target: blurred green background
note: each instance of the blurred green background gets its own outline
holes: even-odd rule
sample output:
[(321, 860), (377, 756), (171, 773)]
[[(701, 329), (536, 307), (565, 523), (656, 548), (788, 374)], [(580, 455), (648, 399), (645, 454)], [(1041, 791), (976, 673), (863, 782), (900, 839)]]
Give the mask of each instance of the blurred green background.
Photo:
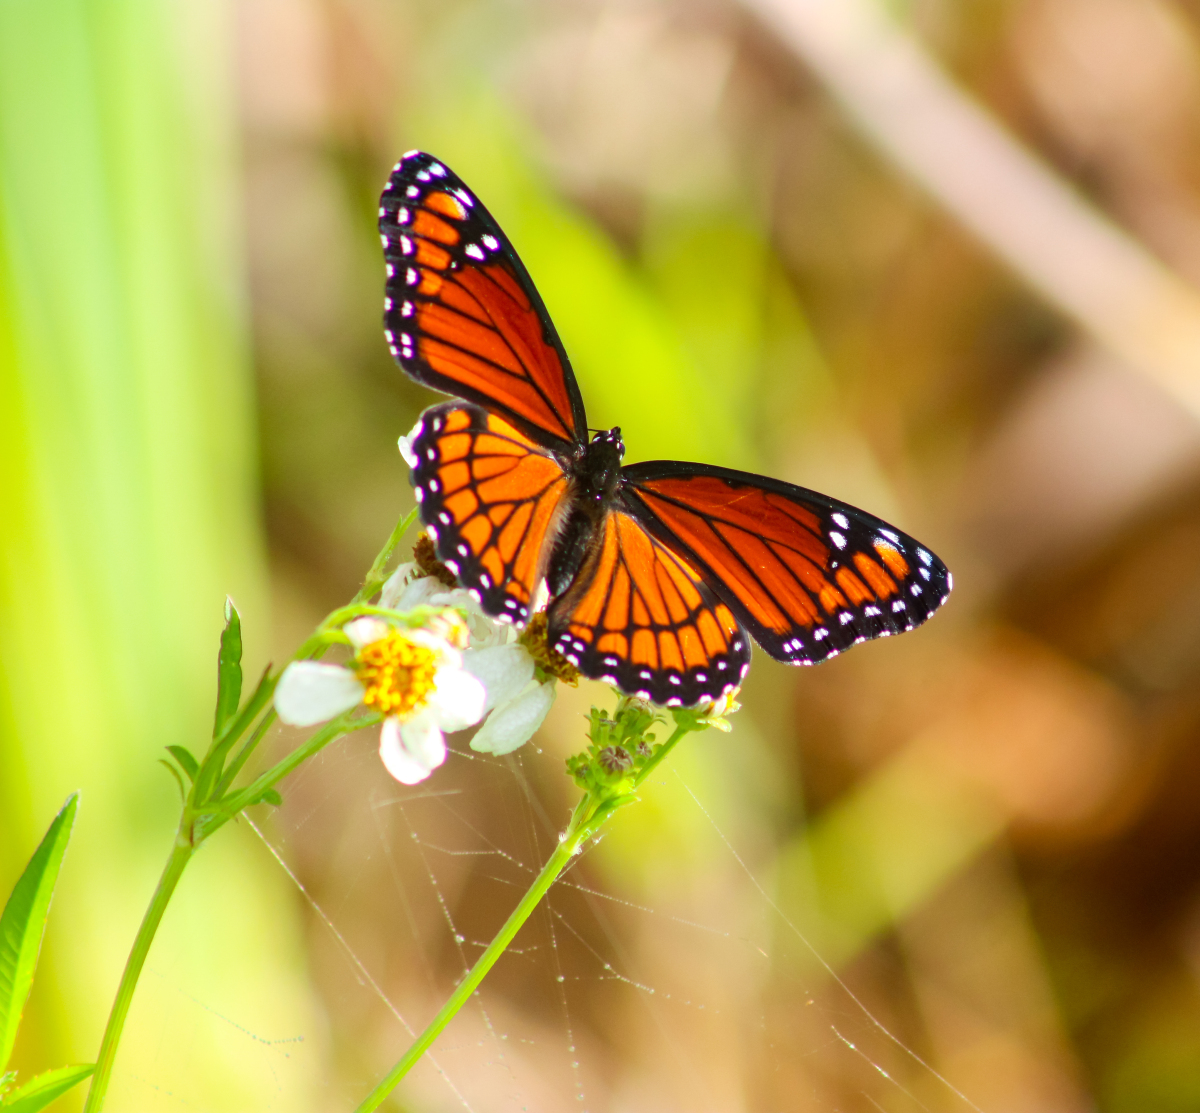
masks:
[[(823, 490), (895, 520), (946, 558), (957, 584), (948, 608), (918, 634), (866, 646), (817, 670), (791, 670), (757, 654), (732, 735), (699, 735), (557, 890), (393, 1104), (407, 1110), (1088, 1110), (1169, 1113), (1200, 1108), (1200, 421), (1200, 351), (1182, 350), (1182, 377), (1165, 392), (1154, 375), (1158, 337), (1114, 346), (1094, 280), (1135, 282), (1153, 257), (1179, 296), (1148, 307), (1161, 333), (1191, 336), (1200, 253), (1200, 4), (1188, 0), (857, 0), (803, 5), (855, 61), (838, 72), (779, 33), (770, 1), (237, 0), (0, 0), (0, 890), (6, 893), (59, 804), (77, 787), (83, 797), (16, 1062), (23, 1073), (93, 1056), (129, 944), (172, 838), (176, 788), (155, 761), (165, 744), (204, 746), (224, 594), (242, 608), (251, 669), (288, 654), (327, 610), (348, 599), (411, 493), (394, 443), (433, 397), (402, 378), (382, 343), (377, 195), (399, 153), (418, 145), (447, 160), (492, 208), (536, 279), (573, 359), (594, 426), (621, 425), (631, 460), (675, 457), (749, 468)], [(112, 1110), (349, 1110), (394, 1060), (503, 920), (564, 822), (574, 794), (561, 763), (582, 741), (582, 713), (611, 695), (589, 683), (564, 691), (536, 742), (506, 760), (478, 759), (459, 736), (447, 766), (417, 790), (389, 781), (366, 738), (348, 739), (284, 785), (285, 806), (217, 836), (184, 877), (140, 983), (109, 1100)], [(854, 83), (885, 71), (867, 15), (883, 13), (948, 80), (929, 95), (976, 100), (1078, 197), (1095, 236), (1116, 225), (1130, 235), (1129, 274), (1090, 274), (1078, 239), (1054, 226), (999, 165), (967, 207), (1006, 218), (986, 246), (910, 179), (856, 121)], [(1034, 251), (1065, 284), (1032, 287), (999, 260), (1033, 226)], [(973, 156), (916, 112), (900, 121), (948, 169)]]

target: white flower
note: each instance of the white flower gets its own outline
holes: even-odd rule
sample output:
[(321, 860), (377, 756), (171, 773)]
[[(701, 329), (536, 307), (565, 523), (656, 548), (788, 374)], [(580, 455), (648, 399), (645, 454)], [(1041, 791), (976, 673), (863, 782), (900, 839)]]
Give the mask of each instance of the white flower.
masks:
[(399, 566), (385, 583), (381, 591), (379, 602), (380, 607), (401, 612), (411, 611), (420, 606), (455, 608), (463, 612), (470, 638), (472, 647), (494, 644), (501, 638), (504, 627), (485, 613), (477, 600), (466, 589), (445, 586), (436, 576), (422, 575), (414, 562), (408, 562)]
[[(382, 587), (379, 606), (404, 613), (422, 606), (456, 609), (465, 616), (470, 646), (463, 655), (463, 669), (483, 683), (487, 696), (484, 712), (488, 717), (470, 743), (473, 750), (501, 755), (510, 753), (528, 741), (544, 721), (556, 696), (556, 677), (565, 669), (574, 674), (574, 669), (545, 646), (545, 616), (536, 615), (524, 634), (518, 635), (511, 625), (496, 621), (484, 611), (475, 596), (462, 588), (446, 586), (436, 575), (422, 575), (416, 562), (401, 565)], [(530, 652), (530, 646), (540, 647), (540, 656)]]
[(740, 693), (740, 687), (733, 687), (711, 702), (697, 706), (694, 710), (695, 720), (699, 727), (710, 726), (727, 733), (731, 731), (732, 727), (728, 717), (740, 710), (741, 705), (737, 698)]
[(423, 425), (423, 421), (419, 419), (407, 436), (399, 437), (398, 444), (399, 450), (405, 462), (411, 469), (415, 469), (419, 462), (413, 448), (413, 444)]
[(487, 694), (481, 681), (463, 669), (462, 654), (444, 638), (424, 629), (400, 629), (375, 617), (363, 617), (342, 627), (357, 652), (350, 667), (311, 661), (292, 662), (285, 670), (275, 693), (275, 707), (283, 722), (305, 727), (334, 717), (362, 703), (385, 716), (380, 738), (380, 755), (390, 774), (404, 784), (417, 784), (446, 760), (444, 733), (460, 730), (479, 721), (484, 713)]
[(464, 655), (464, 668), (483, 682), (488, 694), (486, 709), (490, 714), (470, 743), (472, 750), (500, 755), (510, 753), (528, 741), (542, 724), (555, 698), (555, 683), (554, 679), (538, 680), (535, 674), (535, 660), (523, 643), (515, 641), (510, 643), (469, 650)]

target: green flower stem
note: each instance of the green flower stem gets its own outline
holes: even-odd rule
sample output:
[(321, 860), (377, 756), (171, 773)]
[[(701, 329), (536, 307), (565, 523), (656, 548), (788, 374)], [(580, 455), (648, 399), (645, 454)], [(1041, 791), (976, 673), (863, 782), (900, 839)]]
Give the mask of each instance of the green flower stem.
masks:
[(687, 724), (677, 725), (675, 730), (665, 743), (658, 747), (637, 776), (633, 786), (635, 790), (642, 785), (648, 776), (665, 758), (680, 740), (690, 731), (703, 728)]
[[(597, 798), (586, 792), (576, 808), (566, 832), (533, 883), (493, 940), (427, 1027), (388, 1074), (356, 1109), (355, 1113), (368, 1113), (378, 1108), (475, 992), (484, 978), (568, 864), (590, 838), (594, 837), (615, 810), (634, 799), (631, 791)], [(697, 727), (691, 724), (679, 725), (666, 742), (659, 746), (631, 786), (636, 789), (684, 736)]]
[(104, 1101), (109, 1083), (118, 1045), (130, 1007), (136, 985), (165, 909), (196, 847), (191, 840), (186, 813), (178, 831), (173, 848), (143, 919), (128, 958), (106, 1026), (83, 1113), (98, 1113)]
[(414, 507), (412, 511), (406, 515), (401, 516), (388, 541), (378, 554), (364, 580), (363, 586), (353, 599), (352, 605), (368, 601), (381, 589), (387, 578), (387, 566), (404, 535), (417, 517), (419, 507)]
[(272, 787), (327, 745), (344, 735), (381, 723), (384, 716), (373, 712), (358, 718), (351, 718), (353, 711), (332, 720), (273, 767), (262, 774), (247, 787), (228, 799), (225, 806), (231, 812), (238, 811), (260, 796), (267, 789)]
[(357, 1108), (355, 1113), (367, 1113), (378, 1108), (475, 992), (482, 980), (502, 954), (552, 885), (584, 843), (596, 830), (591, 821), (595, 819), (596, 804), (586, 794), (576, 808), (571, 823), (551, 856), (531, 886), (491, 943), (427, 1027), (390, 1072)]
[(382, 722), (383, 716), (373, 712), (354, 719), (354, 709), (332, 720), (279, 762), (257, 778), (248, 786), (203, 813), (213, 817), (204, 825), (202, 837), (206, 838), (245, 808), (258, 801), (264, 793), (325, 747), (343, 736)]
[(240, 771), (269, 728), (277, 719), (277, 712), (272, 707), (263, 717), (254, 731), (230, 763), (218, 783), (215, 794), (218, 799), (224, 796), (229, 790)]
[[(99, 1113), (105, 1099), (118, 1046), (137, 983), (167, 905), (191, 857), (204, 840), (321, 749), (343, 735), (378, 723), (383, 718), (375, 713), (352, 719), (350, 712), (330, 722), (307, 741), (241, 791), (221, 799), (276, 717), (274, 709), (269, 709), (219, 780), (216, 804), (203, 808), (191, 797), (185, 805), (173, 848), (131, 949), (106, 1026), (85, 1106), (85, 1113)], [(363, 611), (362, 604), (374, 596), (386, 580), (386, 568), (403, 536), (416, 516), (416, 510), (400, 519), (384, 547), (376, 557), (362, 587), (350, 606), (334, 613), (295, 654), (293, 659), (320, 656), (329, 645), (347, 640), (340, 630), (330, 629), (341, 611)], [(265, 674), (258, 690), (220, 739), (214, 739), (204, 763), (215, 760), (215, 769), (272, 697), (278, 678)], [(193, 797), (200, 786), (193, 785)]]

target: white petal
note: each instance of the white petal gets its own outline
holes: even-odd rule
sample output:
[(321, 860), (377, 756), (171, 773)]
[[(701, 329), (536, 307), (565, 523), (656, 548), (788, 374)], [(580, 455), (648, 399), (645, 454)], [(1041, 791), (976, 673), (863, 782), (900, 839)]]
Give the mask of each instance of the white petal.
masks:
[(483, 682), (487, 692), (485, 711), (516, 697), (534, 676), (534, 660), (521, 644), (514, 644), (467, 650), (463, 657), (463, 668)]
[(516, 698), (496, 708), (471, 741), (471, 749), (500, 755), (509, 753), (528, 741), (543, 722), (555, 698), (555, 685), (552, 681), (545, 683), (532, 683)]
[(432, 594), (432, 601), (435, 605), (459, 607), (465, 610), (480, 609), (479, 604), (467, 590), (459, 587), (450, 588), (435, 579), (436, 590)]
[(465, 589), (448, 587), (435, 577), (422, 577), (409, 584), (404, 593), (392, 608), (401, 611), (411, 610), (420, 605), (454, 607), (464, 611), (471, 635), (471, 644), (475, 646), (495, 644), (510, 627), (496, 622), (486, 614), (473, 596)]
[(413, 442), (422, 426), (422, 420), (418, 421), (408, 435), (399, 439), (398, 444), (399, 450), (406, 464), (411, 468), (416, 468), (419, 462), (413, 449)]
[(405, 613), (423, 605), (435, 605), (432, 597), (446, 591), (446, 587), (436, 577), (428, 576), (421, 576), (404, 587), (391, 608)]
[(416, 784), (423, 780), (445, 760), (446, 750), (443, 736), (432, 716), (422, 713), (402, 725), (394, 716), (385, 720), (380, 736), (380, 756), (388, 772), (397, 780), (405, 784)]
[(403, 747), (413, 759), (423, 764), (431, 770), (443, 764), (448, 753), (442, 730), (436, 720), (436, 715), (427, 710), (406, 721), (400, 722), (398, 727)]
[(503, 644), (504, 640), (513, 629), (510, 625), (499, 623), (486, 614), (479, 603), (464, 589), (454, 589), (434, 598), (436, 602), (461, 608), (466, 616), (472, 646), (479, 648), (490, 645)]
[(435, 691), (430, 695), (427, 705), (434, 713), (441, 727), (448, 732), (457, 731), (478, 722), (483, 716), (487, 694), (483, 684), (474, 676), (457, 667), (442, 667), (435, 673)]
[(330, 719), (354, 707), (363, 699), (363, 688), (353, 672), (341, 666), (311, 661), (297, 661), (287, 666), (274, 693), (274, 704), (281, 720), (293, 726), (307, 726)]
[(381, 590), (379, 605), (384, 608), (391, 609), (400, 609), (395, 605), (401, 597), (416, 566), (414, 562), (407, 562), (400, 565), (386, 581)]
[(379, 618), (364, 616), (355, 619), (343, 626), (343, 631), (350, 640), (356, 651), (385, 637), (393, 627)]

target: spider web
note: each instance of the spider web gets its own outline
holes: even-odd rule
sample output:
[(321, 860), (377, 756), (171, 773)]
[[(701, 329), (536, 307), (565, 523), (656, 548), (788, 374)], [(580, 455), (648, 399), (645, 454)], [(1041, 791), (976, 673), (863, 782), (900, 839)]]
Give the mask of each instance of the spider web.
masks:
[[(919, 1025), (878, 985), (896, 977), (886, 968), (837, 972), (813, 949), (774, 895), (762, 834), (718, 813), (723, 804), (703, 763), (745, 741), (711, 732), (690, 738), (691, 755), (668, 763), (660, 778), (573, 862), (474, 996), (397, 1091), (391, 1107), (412, 1110), (769, 1110), (979, 1110), (923, 1057)], [(284, 809), (252, 827), (305, 907), (312, 974), (329, 1019), (333, 1084), (317, 1107), (352, 1109), (403, 1053), (492, 938), (552, 850), (578, 793), (563, 774), (558, 749), (529, 747), (502, 760), (473, 753), (457, 738), (445, 767), (421, 787), (406, 788), (389, 780), (378, 765), (373, 739), (363, 734), (338, 743), (291, 779)], [(582, 722), (564, 753), (581, 747)]]

